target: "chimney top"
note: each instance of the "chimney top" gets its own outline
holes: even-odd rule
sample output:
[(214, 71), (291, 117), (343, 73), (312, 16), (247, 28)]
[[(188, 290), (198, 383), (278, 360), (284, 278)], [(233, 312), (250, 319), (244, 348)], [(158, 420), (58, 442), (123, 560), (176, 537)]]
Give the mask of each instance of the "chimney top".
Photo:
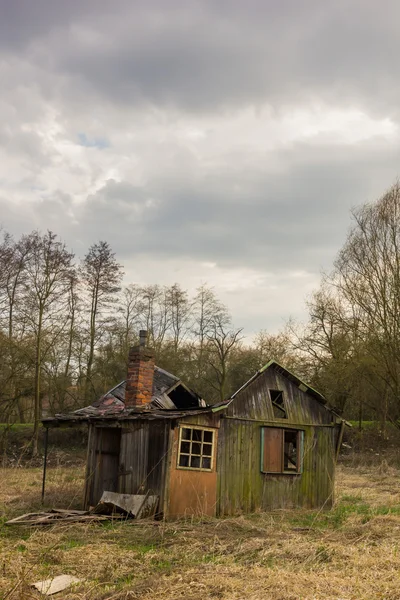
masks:
[(144, 347), (146, 346), (147, 338), (147, 331), (145, 330), (140, 330), (139, 333), (139, 343), (140, 347)]
[(139, 345), (130, 348), (128, 359), (128, 369), (125, 392), (125, 408), (129, 409), (137, 407), (142, 407), (149, 404), (152, 398), (152, 394), (154, 373), (154, 352), (146, 346), (147, 336), (147, 331), (141, 330), (139, 333)]

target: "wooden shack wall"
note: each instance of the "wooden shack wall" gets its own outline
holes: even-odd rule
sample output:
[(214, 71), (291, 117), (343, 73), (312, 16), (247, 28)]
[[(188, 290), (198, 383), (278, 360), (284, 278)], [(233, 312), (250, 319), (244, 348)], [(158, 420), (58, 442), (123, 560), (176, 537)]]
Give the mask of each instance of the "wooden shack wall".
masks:
[[(219, 439), (217, 467), (218, 471), (218, 506), (217, 511), (220, 515), (295, 506), (312, 507), (330, 507), (333, 500), (335, 461), (335, 446), (337, 435), (336, 419), (320, 402), (309, 393), (302, 391), (296, 384), (274, 367), (270, 367), (240, 392), (237, 395), (222, 416)], [(304, 449), (303, 472), (298, 474), (266, 474), (261, 472), (261, 430), (262, 426), (279, 427), (304, 431)], [(287, 418), (275, 418), (269, 394), (270, 389), (283, 391)]]
[(99, 500), (104, 490), (113, 491), (118, 491), (118, 472), (120, 441), (120, 429), (112, 428), (97, 427), (90, 425), (89, 429), (88, 450), (86, 476), (86, 484), (84, 502), (85, 507), (96, 504)]
[[(132, 494), (142, 494), (148, 491), (160, 497), (160, 507), (164, 500), (164, 486), (167, 462), (170, 422), (154, 420), (139, 420), (122, 423), (117, 422), (111, 427), (89, 426), (89, 433), (84, 506), (94, 505), (99, 499), (107, 480), (111, 481), (111, 489), (106, 490)], [(104, 446), (104, 440), (114, 439), (113, 431), (120, 433), (120, 443), (117, 456), (115, 456), (116, 446), (112, 448), (113, 454), (109, 457), (108, 446)], [(112, 435), (103, 435), (107, 431)], [(98, 474), (102, 471), (101, 478)]]
[(168, 448), (169, 430), (169, 421), (144, 420), (142, 421), (134, 421), (123, 427), (120, 457), (120, 470), (119, 489), (120, 493), (135, 494), (142, 494), (149, 491), (160, 497), (160, 506), (162, 505)]
[[(229, 418), (222, 418), (219, 434), (218, 457), (218, 498), (217, 515), (229, 515), (277, 508), (302, 507), (312, 508), (317, 507), (331, 507), (333, 500), (335, 455), (334, 450), (335, 428), (331, 426), (303, 426), (304, 436), (304, 449), (303, 472), (298, 474), (266, 474), (261, 472), (261, 426), (277, 426), (273, 423), (251, 421)], [(288, 424), (287, 428), (296, 428)]]
[[(243, 417), (256, 420), (262, 419), (279, 423), (314, 424), (326, 424), (332, 422), (332, 414), (317, 400), (311, 394), (304, 392), (292, 381), (273, 367), (270, 367), (240, 392), (236, 396), (224, 414), (235, 417)], [(275, 419), (269, 396), (269, 389), (282, 390), (288, 415), (288, 419)]]

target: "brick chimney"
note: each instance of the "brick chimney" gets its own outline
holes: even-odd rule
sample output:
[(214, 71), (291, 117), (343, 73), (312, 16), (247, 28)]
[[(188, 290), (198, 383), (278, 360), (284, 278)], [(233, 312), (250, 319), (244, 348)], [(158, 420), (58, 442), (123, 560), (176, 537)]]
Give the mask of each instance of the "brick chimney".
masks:
[(148, 404), (151, 401), (154, 375), (154, 354), (152, 350), (146, 347), (147, 335), (147, 331), (141, 330), (139, 333), (140, 345), (132, 347), (129, 352), (128, 363), (128, 369), (125, 394), (125, 408), (141, 407)]

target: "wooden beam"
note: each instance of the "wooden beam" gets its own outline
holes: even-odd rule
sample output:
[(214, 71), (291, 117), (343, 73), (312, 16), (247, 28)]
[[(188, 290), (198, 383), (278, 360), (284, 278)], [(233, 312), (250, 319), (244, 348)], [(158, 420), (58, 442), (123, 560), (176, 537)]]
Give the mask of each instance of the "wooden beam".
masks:
[(339, 456), (340, 450), (342, 444), (344, 432), (344, 430), (346, 423), (347, 422), (343, 421), (342, 420), (341, 425), (339, 432), (336, 448), (335, 459), (336, 463), (337, 461)]

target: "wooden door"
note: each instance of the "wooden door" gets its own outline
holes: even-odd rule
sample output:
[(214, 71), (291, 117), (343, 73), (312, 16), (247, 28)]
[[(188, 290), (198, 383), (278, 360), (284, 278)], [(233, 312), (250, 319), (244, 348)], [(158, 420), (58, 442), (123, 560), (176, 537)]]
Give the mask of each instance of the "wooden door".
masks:
[[(174, 440), (171, 461), (169, 483), (169, 500), (167, 508), (167, 516), (174, 517), (189, 515), (202, 516), (200, 515), (216, 516), (217, 488), (216, 455), (217, 453), (217, 441), (218, 429), (202, 428), (195, 425), (184, 425), (185, 430), (192, 428), (197, 431), (203, 431), (212, 432), (212, 455), (210, 458), (210, 469), (204, 470), (179, 466), (179, 458), (180, 446), (182, 443), (182, 428), (176, 428), (173, 433)], [(208, 460), (208, 454), (202, 460)]]
[(94, 471), (92, 474), (92, 485), (90, 497), (90, 505), (96, 505), (99, 501), (104, 491), (110, 491), (114, 492), (118, 491), (118, 483), (119, 461), (121, 438), (121, 430), (118, 428), (95, 428), (94, 450), (95, 454), (94, 461)]

